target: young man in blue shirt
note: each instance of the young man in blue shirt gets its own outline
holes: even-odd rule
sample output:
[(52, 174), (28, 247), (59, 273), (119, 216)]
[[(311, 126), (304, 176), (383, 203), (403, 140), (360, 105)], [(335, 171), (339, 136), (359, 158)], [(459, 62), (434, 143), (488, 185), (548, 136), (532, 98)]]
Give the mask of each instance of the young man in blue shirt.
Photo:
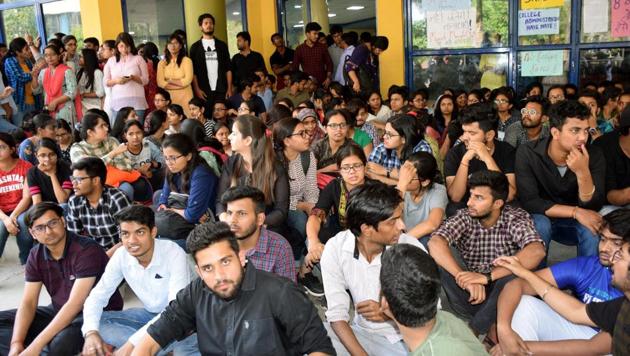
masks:
[[(599, 329), (573, 323), (563, 317), (542, 300), (535, 297), (537, 293), (526, 280), (520, 278), (512, 281), (505, 286), (499, 298), (498, 305), (497, 330), (501, 349), (504, 354), (512, 354), (525, 345), (531, 351), (554, 353), (566, 348), (568, 340), (580, 340), (586, 349), (594, 353), (598, 338), (593, 338), (599, 333)], [(598, 256), (580, 256), (554, 265), (536, 272), (537, 276), (559, 289), (570, 289), (575, 297), (585, 304), (608, 301), (624, 295), (612, 283), (611, 261), (613, 256), (623, 243), (623, 236), (630, 234), (630, 209), (619, 209), (604, 216), (603, 226), (599, 234)], [(566, 340), (562, 342), (544, 342)]]

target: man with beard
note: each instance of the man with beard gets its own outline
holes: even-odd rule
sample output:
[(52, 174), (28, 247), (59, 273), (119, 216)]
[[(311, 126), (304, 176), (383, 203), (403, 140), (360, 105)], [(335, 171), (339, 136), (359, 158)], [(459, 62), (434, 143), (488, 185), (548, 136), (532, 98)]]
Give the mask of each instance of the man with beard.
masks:
[[(494, 266), (493, 261), (500, 256), (518, 256), (524, 263), (526, 268), (533, 269), (543, 260), (545, 253), (543, 242), (538, 234), (528, 213), (521, 209), (505, 204), (508, 194), (508, 180), (503, 173), (490, 170), (484, 170), (473, 173), (468, 180), (470, 195), (468, 202), (468, 209), (459, 210), (456, 215), (446, 220), (432, 235), (428, 243), (430, 253), (440, 267), (440, 273), (442, 284), (451, 305), (456, 314), (470, 319), (470, 326), (476, 335), (489, 333), (490, 341), (495, 341), (491, 329), (496, 319), (496, 305), (499, 294), (504, 286), (511, 278), (511, 272), (504, 268)], [(460, 255), (463, 264), (460, 264), (453, 254), (451, 247)]]
[(266, 69), (263, 57), (260, 53), (251, 50), (251, 37), (249, 32), (244, 31), (238, 33), (236, 37), (237, 41), (237, 47), (240, 53), (236, 53), (232, 58), (232, 62), (233, 82), (239, 84), (246, 79), (254, 77), (257, 70), (262, 70), (266, 75)]
[(469, 196), (467, 190), (467, 184), (470, 174), (483, 170), (488, 170), (501, 172), (507, 177), (509, 185), (509, 193), (504, 203), (512, 201), (516, 194), (516, 184), (514, 170), (514, 160), (515, 150), (509, 144), (496, 139), (497, 127), (497, 120), (490, 106), (483, 104), (475, 104), (462, 111), (460, 117), (463, 133), (460, 139), (464, 144), (458, 144), (449, 150), (445, 158), (444, 171), (449, 202), (446, 211), (447, 216), (453, 216), (457, 209), (464, 208)]
[[(507, 284), (501, 293), (498, 303), (497, 329), (502, 352), (510, 355), (520, 353), (522, 345), (534, 353), (559, 354), (567, 350), (565, 342), (547, 342), (561, 340), (582, 340), (582, 352), (597, 353), (593, 337), (598, 334), (598, 330), (588, 326), (574, 324), (556, 312), (543, 301), (536, 298), (536, 292), (526, 280), (518, 278)], [(617, 298), (623, 295), (612, 283), (611, 258), (623, 243), (623, 236), (630, 235), (630, 209), (621, 209), (604, 216), (604, 224), (600, 233), (599, 256), (577, 257), (538, 271), (534, 273), (553, 287), (563, 290), (569, 289), (578, 300), (585, 304), (603, 302)]]
[[(349, 201), (346, 211), (346, 225), (348, 229), (337, 234), (326, 243), (320, 262), (325, 294), (328, 308), (326, 314), (328, 331), (338, 355), (407, 355), (408, 351), (394, 322), (384, 314), (380, 304), (380, 281), (381, 257), (387, 246), (404, 243), (411, 244), (424, 249), (417, 239), (400, 232), (405, 228), (402, 218), (402, 199), (395, 188), (380, 182), (373, 182), (354, 188), (350, 194)], [(355, 315), (352, 320), (349, 313), (351, 306), (350, 302), (355, 304)]]
[(216, 100), (229, 98), (233, 93), (232, 82), (232, 65), (226, 43), (216, 38), (214, 34), (215, 19), (211, 14), (205, 13), (199, 16), (198, 21), (202, 34), (202, 38), (190, 46), (190, 57), (193, 62), (193, 87), (195, 96), (206, 100), (206, 112), (210, 112)]
[(175, 339), (182, 339), (192, 332), (197, 332), (199, 351), (204, 355), (335, 355), (334, 350), (315, 307), (295, 283), (270, 273), (258, 270), (239, 257), (239, 247), (235, 236), (226, 223), (218, 222), (197, 225), (188, 237), (187, 247), (195, 261), (198, 278), (185, 287), (170, 304), (155, 323), (148, 328), (148, 333), (131, 355), (152, 355)]
[(273, 72), (278, 78), (276, 89), (279, 91), (286, 86), (283, 79), (284, 76), (290, 74), (294, 55), (294, 50), (285, 46), (284, 40), (281, 34), (275, 32), (271, 37), (271, 41), (276, 48), (276, 49), (270, 58), (270, 64)]
[[(542, 354), (535, 346), (549, 347), (554, 343), (563, 354), (571, 355), (584, 354), (611, 354), (618, 356), (630, 354), (630, 234), (626, 233), (623, 237), (623, 244), (610, 257), (612, 265), (612, 284), (623, 293), (623, 295), (605, 302), (585, 304), (546, 281), (536, 274), (521, 266), (522, 260), (514, 257), (502, 257), (495, 261), (497, 265), (508, 269), (517, 276), (527, 281), (536, 294), (555, 311), (571, 323), (600, 328), (600, 332), (590, 340), (576, 340), (556, 341), (552, 343), (529, 344), (525, 345), (519, 344), (519, 354)], [(498, 347), (493, 351), (493, 355), (500, 355), (507, 354)], [(558, 354), (556, 351), (550, 354)], [(588, 343), (589, 349), (585, 348)]]
[(521, 144), (532, 141), (549, 137), (550, 133), (547, 114), (548, 103), (547, 100), (540, 96), (528, 97), (525, 101), (525, 105), (521, 110), (521, 121), (511, 125), (507, 128), (504, 141), (516, 148)]
[(296, 282), (296, 271), (293, 253), (290, 245), (284, 237), (264, 227), (265, 215), (265, 196), (259, 189), (249, 186), (237, 186), (228, 189), (222, 196), (221, 201), (226, 207), (225, 221), (236, 237), (239, 247), (239, 257), (252, 263), (257, 269), (273, 273)]

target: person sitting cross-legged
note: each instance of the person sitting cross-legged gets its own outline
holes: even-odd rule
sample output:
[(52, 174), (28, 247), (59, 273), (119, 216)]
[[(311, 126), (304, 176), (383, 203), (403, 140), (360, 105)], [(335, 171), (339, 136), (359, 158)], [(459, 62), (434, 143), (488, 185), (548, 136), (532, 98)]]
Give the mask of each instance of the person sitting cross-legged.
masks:
[[(124, 248), (118, 249), (109, 261), (101, 279), (85, 301), (83, 325), (81, 329), (85, 339), (82, 355), (102, 355), (110, 344), (118, 353), (128, 355), (138, 343), (148, 328), (159, 316), (169, 302), (175, 299), (177, 293), (190, 282), (191, 277), (185, 252), (175, 242), (165, 239), (156, 239), (157, 232), (154, 213), (148, 206), (132, 205), (117, 213), (115, 217), (119, 225), (121, 242)], [(104, 306), (123, 280), (142, 303), (142, 307), (123, 310), (101, 312)], [(198, 355), (196, 335), (191, 336), (174, 344), (166, 350), (173, 351), (175, 355)]]
[[(468, 180), (469, 193), (468, 208), (459, 210), (456, 215), (446, 220), (432, 235), (428, 243), (430, 253), (440, 267), (440, 273), (444, 289), (454, 311), (459, 315), (471, 318), (470, 325), (474, 332), (478, 334), (488, 333), (496, 319), (496, 304), (500, 291), (511, 278), (511, 272), (507, 269), (493, 266), (493, 261), (498, 257), (504, 255), (520, 257), (527, 268), (532, 269), (539, 265), (545, 255), (544, 244), (536, 231), (532, 220), (528, 213), (521, 209), (506, 204), (509, 189), (508, 179), (502, 172), (483, 170), (472, 174)], [(463, 264), (459, 264), (450, 247), (453, 247), (461, 257)], [(494, 334), (490, 332), (489, 343), (493, 342)]]
[[(32, 207), (27, 213), (26, 220), (30, 232), (39, 243), (30, 251), (25, 270), (25, 288), (18, 309), (4, 311), (0, 312), (0, 355), (75, 355), (80, 352), (83, 345), (81, 330), (82, 318), (81, 314), (86, 298), (105, 270), (108, 258), (101, 246), (92, 239), (79, 236), (67, 229), (62, 207), (52, 202), (42, 202)], [(117, 290), (100, 307), (109, 310), (121, 310), (124, 302)], [(52, 304), (48, 306), (38, 306), (42, 285), (50, 295)]]
[(438, 267), (434, 260), (425, 252), (419, 248), (408, 244), (398, 244), (392, 246), (383, 253), (380, 277), (381, 291), (381, 306), (385, 315), (394, 320), (400, 331), (411, 356), (436, 355), (452, 355), (467, 356), (488, 355), (482, 345), (464, 322), (448, 312), (438, 308), (441, 285)]

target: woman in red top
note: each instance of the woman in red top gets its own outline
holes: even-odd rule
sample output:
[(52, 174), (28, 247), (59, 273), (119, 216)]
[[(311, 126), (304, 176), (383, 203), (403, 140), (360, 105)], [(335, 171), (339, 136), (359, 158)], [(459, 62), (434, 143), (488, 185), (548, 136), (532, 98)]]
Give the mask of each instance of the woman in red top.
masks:
[(0, 133), (0, 257), (2, 254), (9, 235), (16, 236), (19, 250), (19, 256), (21, 264), (25, 264), (30, 250), (33, 243), (27, 227), (24, 221), (24, 213), (31, 203), (31, 198), (26, 181), (27, 172), (33, 165), (23, 160), (19, 159), (16, 150), (16, 143), (14, 139), (10, 134), (4, 133)]

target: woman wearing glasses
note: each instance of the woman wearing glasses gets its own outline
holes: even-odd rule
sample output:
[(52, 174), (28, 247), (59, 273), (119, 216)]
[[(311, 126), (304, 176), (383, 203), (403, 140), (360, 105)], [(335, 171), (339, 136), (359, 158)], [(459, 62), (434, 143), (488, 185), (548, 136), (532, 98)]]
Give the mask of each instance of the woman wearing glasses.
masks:
[(172, 103), (177, 104), (184, 108), (186, 116), (190, 116), (188, 109), (188, 103), (193, 97), (192, 85), (193, 75), (193, 64), (190, 58), (186, 57), (183, 40), (177, 34), (172, 34), (169, 38), (165, 52), (164, 59), (159, 62), (157, 69), (157, 82), (158, 86), (168, 91), (171, 96)]
[(43, 201), (49, 201), (61, 204), (67, 203), (69, 197), (72, 191), (72, 184), (70, 177), (72, 172), (69, 165), (61, 159), (61, 152), (55, 141), (49, 138), (42, 138), (39, 142), (37, 147), (36, 154), (38, 164), (30, 168), (27, 174), (27, 181), (33, 204), (37, 204)]
[(326, 113), (325, 119), (326, 127), (326, 136), (314, 145), (312, 150), (317, 160), (318, 173), (338, 172), (337, 155), (340, 149), (348, 145), (357, 145), (351, 139), (347, 138), (348, 132), (349, 113), (345, 110), (331, 110)]
[(24, 221), (24, 213), (31, 203), (31, 198), (26, 181), (27, 172), (32, 166), (29, 162), (19, 159), (16, 149), (16, 143), (13, 137), (7, 133), (0, 132), (0, 255), (1, 257), (7, 240), (10, 235), (16, 236), (16, 240), (19, 250), (19, 258), (22, 265), (26, 263), (28, 255), (33, 243), (27, 227)]

